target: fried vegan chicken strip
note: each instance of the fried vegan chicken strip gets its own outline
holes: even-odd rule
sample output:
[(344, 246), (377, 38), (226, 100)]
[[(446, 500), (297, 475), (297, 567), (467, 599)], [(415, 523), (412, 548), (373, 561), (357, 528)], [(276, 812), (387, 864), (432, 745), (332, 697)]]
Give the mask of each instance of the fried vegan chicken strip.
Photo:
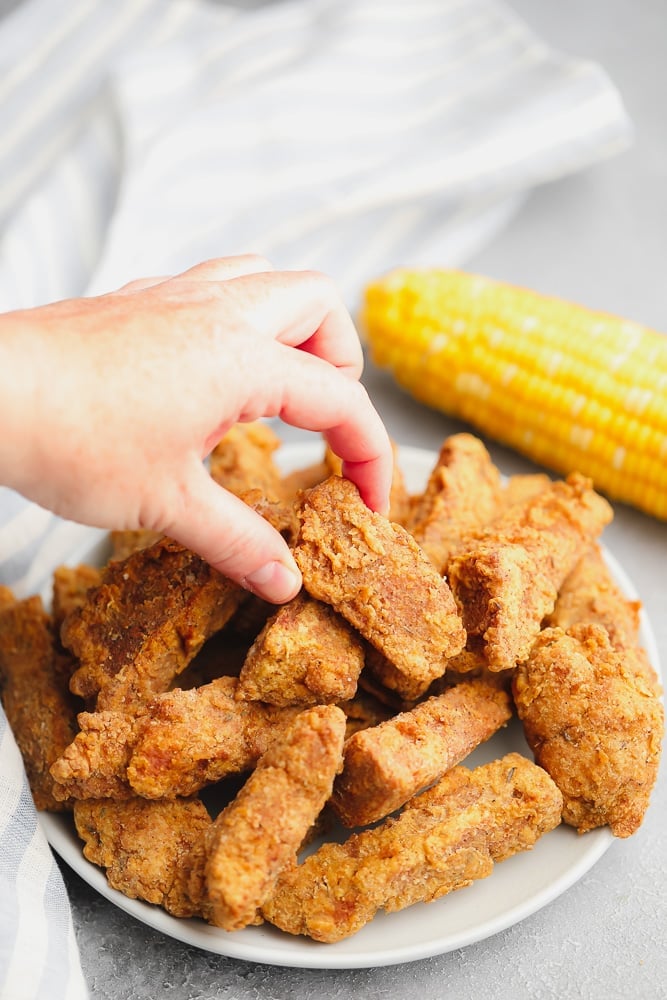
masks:
[(336, 706), (317, 706), (300, 713), (283, 734), (265, 753), (237, 796), (219, 815), (206, 834), (206, 900), (202, 907), (209, 921), (229, 931), (258, 922), (258, 909), (269, 896), (282, 868), (296, 857), (297, 850), (331, 794), (334, 777), (340, 767), (345, 728), (345, 715)]
[(463, 682), (374, 727), (358, 732), (345, 743), (343, 772), (336, 778), (331, 804), (342, 823), (349, 827), (367, 825), (387, 816), (466, 757), (474, 748), (492, 736), (511, 716), (511, 701), (506, 691), (481, 681), (474, 680)]
[(57, 647), (50, 617), (44, 611), (41, 599), (36, 596), (10, 603), (7, 595), (7, 603), (0, 607), (0, 698), (23, 759), (30, 787), (37, 809), (58, 811), (70, 808), (70, 802), (55, 797), (54, 784), (49, 768), (73, 739), (76, 732), (76, 704), (67, 688), (68, 669), (63, 666), (64, 657)]
[(249, 650), (240, 673), (236, 697), (246, 700), (260, 700), (276, 705), (331, 703), (354, 698), (359, 675), (364, 665), (364, 651), (362, 642), (346, 621), (329, 606), (314, 599), (302, 590), (292, 601), (280, 607), (269, 620)]
[(96, 567), (83, 564), (75, 567), (61, 566), (56, 568), (53, 575), (51, 612), (55, 629), (59, 633), (63, 621), (70, 613), (79, 608), (85, 603), (87, 593), (93, 587), (99, 585), (101, 581), (102, 571)]
[(249, 770), (298, 712), (297, 708), (278, 708), (261, 703), (236, 701), (235, 694), (237, 679), (223, 677), (197, 688), (189, 690), (175, 689), (151, 699), (139, 717), (112, 711), (79, 714), (80, 731), (52, 767), (51, 773), (60, 785), (55, 794), (78, 798), (125, 797), (134, 794), (153, 799), (191, 796), (201, 788), (232, 773)]
[(632, 660), (632, 650), (618, 651), (611, 643), (605, 628), (596, 624), (580, 624), (569, 629), (551, 628), (542, 631), (527, 661), (518, 667), (513, 684), (516, 708), (536, 760), (552, 777), (564, 796), (563, 820), (581, 833), (608, 824), (616, 837), (628, 837), (637, 830), (643, 819), (657, 775), (664, 729), (664, 709), (654, 690)]
[(414, 499), (410, 515), (406, 526), (440, 573), (445, 573), (452, 552), (461, 544), (461, 538), (471, 531), (489, 522), (497, 513), (501, 491), (500, 473), (492, 461), (486, 448), (479, 439), (470, 434), (462, 433), (449, 436), (444, 442), (422, 495)]
[(211, 825), (211, 820), (203, 803), (196, 799), (179, 799), (150, 802), (137, 797), (123, 802), (93, 799), (74, 803), (74, 817), (77, 833), (84, 842), (83, 853), (88, 860), (105, 869), (109, 885), (131, 898), (138, 898), (161, 906), (175, 917), (190, 917), (198, 914), (198, 907), (187, 894), (187, 880), (190, 870), (190, 856)]
[(411, 536), (404, 528), (369, 510), (362, 501), (355, 486), (346, 479), (331, 477), (304, 495), (299, 512), (301, 526), (294, 554), (303, 576), (305, 587), (313, 597), (330, 605), (388, 660), (399, 680), (386, 686), (403, 685), (404, 697), (418, 697), (426, 691), (430, 683), (444, 672), (446, 659), (459, 651), (465, 643), (465, 633), (449, 588)]
[(281, 473), (274, 461), (273, 454), (281, 446), (281, 441), (268, 424), (262, 421), (240, 423), (231, 427), (212, 451), (210, 458), (210, 474), (217, 483), (239, 497), (249, 490), (258, 490), (267, 497), (274, 499), (282, 497)]
[(305, 934), (318, 941), (332, 943), (356, 933), (382, 909), (391, 913), (413, 904), (433, 900), (491, 874), (494, 864), (520, 851), (532, 848), (540, 836), (559, 825), (562, 796), (546, 772), (518, 754), (510, 755), (471, 771), (461, 765), (452, 769), (432, 788), (411, 800), (398, 817), (384, 820), (379, 826), (353, 835), (343, 844), (326, 843), (301, 864), (288, 866), (279, 877), (273, 894), (261, 910), (265, 919), (290, 934)]
[(118, 710), (135, 713), (151, 696), (166, 690), (172, 681), (190, 662), (207, 639), (225, 625), (242, 600), (243, 591), (209, 566), (203, 559), (169, 538), (163, 538), (146, 549), (137, 551), (121, 562), (110, 562), (99, 586), (88, 591), (84, 604), (67, 617), (61, 628), (61, 641), (82, 663), (71, 679), (71, 690), (85, 699), (98, 695), (97, 710)]
[(526, 657), (546, 615), (553, 611), (558, 591), (565, 578), (612, 517), (612, 511), (608, 502), (594, 491), (589, 480), (574, 473), (565, 481), (554, 482), (522, 505), (515, 505), (471, 539), (453, 556), (448, 566), (448, 578), (469, 637), (481, 637), (488, 667), (492, 670), (510, 669)]

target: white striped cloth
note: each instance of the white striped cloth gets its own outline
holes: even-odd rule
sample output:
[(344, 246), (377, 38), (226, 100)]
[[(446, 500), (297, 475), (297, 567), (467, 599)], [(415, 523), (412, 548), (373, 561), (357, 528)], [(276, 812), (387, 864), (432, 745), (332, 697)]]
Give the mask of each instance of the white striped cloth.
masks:
[[(249, 9), (184, 0), (28, 0), (0, 23), (0, 311), (111, 289), (134, 277), (174, 272), (208, 257), (256, 250), (281, 267), (318, 267), (334, 276), (352, 310), (365, 280), (396, 264), (460, 265), (507, 222), (533, 186), (583, 168), (624, 148), (632, 134), (620, 97), (600, 67), (554, 53), (501, 2), (482, 0), (295, 0)], [(5, 1000), (85, 996), (63, 884), (37, 824), (15, 746), (0, 710), (0, 996)], [(0, 578), (21, 596), (36, 591), (73, 546), (79, 530), (0, 488)]]

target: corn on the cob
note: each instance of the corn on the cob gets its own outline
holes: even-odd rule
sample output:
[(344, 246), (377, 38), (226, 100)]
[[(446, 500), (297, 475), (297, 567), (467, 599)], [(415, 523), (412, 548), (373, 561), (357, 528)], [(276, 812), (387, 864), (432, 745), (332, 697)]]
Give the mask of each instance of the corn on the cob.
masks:
[(467, 421), (485, 434), (511, 446), (541, 464), (563, 474), (576, 470), (592, 478), (600, 492), (667, 520), (667, 337), (647, 327), (496, 281), (456, 271), (399, 269), (367, 286), (361, 320), (374, 362), (392, 371), (398, 382), (422, 402)]

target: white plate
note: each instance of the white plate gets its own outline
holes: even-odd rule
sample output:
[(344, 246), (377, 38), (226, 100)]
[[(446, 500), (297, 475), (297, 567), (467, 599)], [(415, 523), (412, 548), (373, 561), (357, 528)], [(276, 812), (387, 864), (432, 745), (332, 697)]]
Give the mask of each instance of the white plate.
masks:
[[(565, 824), (543, 837), (532, 851), (520, 854), (498, 865), (490, 877), (429, 904), (419, 904), (393, 914), (381, 914), (354, 936), (333, 945), (319, 944), (302, 937), (293, 937), (266, 925), (229, 933), (196, 919), (177, 919), (155, 906), (128, 898), (108, 886), (104, 873), (85, 859), (70, 817), (54, 814), (42, 814), (42, 825), (53, 848), (87, 883), (116, 905), (149, 926), (187, 944), (233, 958), (282, 966), (326, 969), (375, 967), (412, 961), (452, 951), (494, 935), (539, 910), (579, 880), (605, 852), (614, 839), (606, 827), (581, 836)], [(515, 721), (472, 754), (465, 762), (472, 767), (515, 750), (533, 759), (523, 737), (520, 725)], [(414, 492), (422, 487), (436, 457), (433, 452), (408, 447), (400, 449), (400, 461), (409, 489)], [(277, 457), (285, 471), (308, 465), (321, 457), (321, 447), (316, 443), (283, 446)], [(659, 670), (656, 642), (647, 619), (642, 617), (641, 638), (655, 668)], [(91, 545), (72, 554), (71, 564), (94, 559), (99, 551), (99, 533), (91, 532)], [(618, 583), (630, 598), (637, 599), (636, 591), (619, 564), (605, 552)]]

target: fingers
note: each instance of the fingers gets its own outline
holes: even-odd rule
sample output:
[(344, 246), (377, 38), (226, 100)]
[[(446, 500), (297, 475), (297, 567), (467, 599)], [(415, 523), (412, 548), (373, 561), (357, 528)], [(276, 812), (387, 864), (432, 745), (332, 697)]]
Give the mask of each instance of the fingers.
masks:
[(363, 356), (358, 335), (351, 317), (331, 280), (318, 272), (275, 272), (265, 278), (246, 276), (235, 282), (235, 292), (242, 296), (242, 304), (247, 321), (258, 331), (286, 345), (299, 348), (324, 360), (354, 378), (359, 378), (363, 367)]
[(112, 294), (127, 295), (171, 281), (188, 280), (219, 282), (262, 272), (269, 272), (273, 270), (273, 265), (264, 257), (254, 254), (247, 254), (237, 256), (210, 260), (197, 265), (177, 275), (141, 278), (130, 282), (118, 289)]
[(283, 603), (296, 595), (301, 588), (301, 575), (286, 543), (279, 533), (263, 518), (238, 498), (215, 483), (200, 463), (195, 463), (187, 487), (187, 499), (178, 518), (165, 528), (165, 533), (200, 555), (225, 576), (266, 600), (275, 603)]
[(291, 425), (309, 430), (322, 432), (332, 448), (343, 461), (343, 474), (356, 484), (364, 501), (373, 510), (386, 513), (389, 507), (389, 494), (393, 471), (393, 452), (387, 431), (363, 386), (321, 360), (276, 344), (273, 352), (268, 351), (263, 367), (267, 384), (257, 397), (265, 400), (273, 392), (275, 400), (263, 407), (264, 415), (276, 415)]

